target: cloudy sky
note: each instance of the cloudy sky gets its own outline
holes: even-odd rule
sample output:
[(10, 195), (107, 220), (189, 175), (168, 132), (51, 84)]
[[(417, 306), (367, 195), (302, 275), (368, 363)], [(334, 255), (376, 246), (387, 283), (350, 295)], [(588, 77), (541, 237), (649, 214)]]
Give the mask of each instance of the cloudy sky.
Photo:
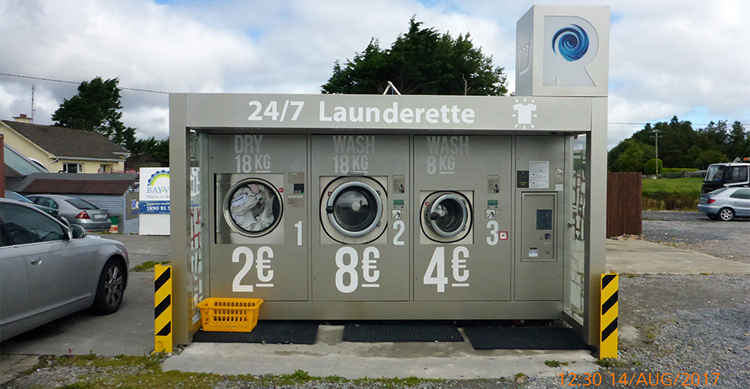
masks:
[[(373, 36), (386, 48), (408, 27), (409, 19), (415, 14), (418, 21), (454, 36), (470, 31), (474, 43), (509, 75), (509, 90), (515, 90), (514, 67), (515, 23), (535, 2), (524, 0), (368, 0), (265, 0), (0, 0), (0, 119), (9, 119), (22, 113), (31, 115), (32, 84), (35, 88), (34, 123), (51, 124), (50, 117), (64, 99), (74, 96), (79, 82), (97, 77), (121, 79), (123, 120), (127, 126), (137, 127), (137, 137), (168, 137), (168, 96), (164, 92), (296, 93), (316, 94), (330, 76), (335, 60), (343, 62), (365, 48)], [(611, 0), (607, 2), (590, 0), (546, 0), (544, 4), (611, 5), (609, 132), (609, 148), (643, 127), (642, 123), (668, 120), (675, 115), (700, 127), (717, 120), (740, 121), (750, 129), (750, 21), (750, 3), (743, 0)]]

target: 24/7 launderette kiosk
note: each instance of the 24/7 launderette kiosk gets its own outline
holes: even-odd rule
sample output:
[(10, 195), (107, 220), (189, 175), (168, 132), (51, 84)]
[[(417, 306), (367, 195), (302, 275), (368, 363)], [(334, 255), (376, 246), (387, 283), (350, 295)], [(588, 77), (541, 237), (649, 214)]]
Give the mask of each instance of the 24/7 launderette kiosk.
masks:
[(310, 320), (379, 320), (560, 319), (572, 325), (590, 345), (598, 345), (600, 277), (605, 270), (606, 168), (609, 7), (533, 6), (517, 23), (516, 95), (511, 97), (455, 96), (224, 94), (170, 94), (171, 212), (171, 248), (173, 271), (173, 333), (175, 344), (188, 344), (201, 325), (197, 303), (208, 297), (263, 298), (259, 319)]

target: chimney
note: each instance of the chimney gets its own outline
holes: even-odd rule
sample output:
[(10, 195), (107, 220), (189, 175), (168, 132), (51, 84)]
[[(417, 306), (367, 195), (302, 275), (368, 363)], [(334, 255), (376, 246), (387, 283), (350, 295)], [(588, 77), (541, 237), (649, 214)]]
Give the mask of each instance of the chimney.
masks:
[(26, 116), (28, 115), (25, 114), (20, 114), (20, 116), (18, 117), (14, 117), (14, 121), (22, 123), (32, 123), (32, 119)]

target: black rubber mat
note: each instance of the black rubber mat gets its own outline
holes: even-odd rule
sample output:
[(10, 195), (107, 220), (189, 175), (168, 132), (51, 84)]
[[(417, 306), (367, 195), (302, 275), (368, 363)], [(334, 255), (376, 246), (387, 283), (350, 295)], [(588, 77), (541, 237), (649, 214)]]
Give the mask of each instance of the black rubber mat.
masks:
[(590, 348), (571, 328), (549, 327), (465, 327), (464, 330), (473, 347), (478, 350), (501, 349), (522, 349), (545, 350), (573, 350), (580, 349), (589, 350)]
[(318, 322), (292, 321), (259, 321), (255, 328), (249, 333), (237, 332), (216, 332), (198, 331), (194, 336), (192, 341), (196, 342), (233, 343), (257, 343), (280, 344), (314, 344), (316, 339), (318, 328)]
[(378, 323), (347, 323), (344, 328), (343, 341), (354, 342), (464, 342), (464, 340), (457, 327), (453, 324), (441, 323), (387, 323), (382, 324)]

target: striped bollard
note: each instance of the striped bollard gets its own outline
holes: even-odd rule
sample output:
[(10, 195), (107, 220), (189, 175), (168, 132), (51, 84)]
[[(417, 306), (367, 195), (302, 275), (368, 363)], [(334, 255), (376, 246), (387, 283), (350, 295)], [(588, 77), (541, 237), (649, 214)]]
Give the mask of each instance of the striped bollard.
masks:
[(610, 274), (602, 274), (601, 279), (601, 289), (600, 344), (600, 359), (607, 358), (617, 358), (618, 344), (618, 299), (619, 275), (612, 273)]
[(172, 266), (155, 265), (155, 298), (154, 302), (155, 326), (155, 348), (154, 352), (165, 352), (170, 353), (173, 351), (172, 312)]

